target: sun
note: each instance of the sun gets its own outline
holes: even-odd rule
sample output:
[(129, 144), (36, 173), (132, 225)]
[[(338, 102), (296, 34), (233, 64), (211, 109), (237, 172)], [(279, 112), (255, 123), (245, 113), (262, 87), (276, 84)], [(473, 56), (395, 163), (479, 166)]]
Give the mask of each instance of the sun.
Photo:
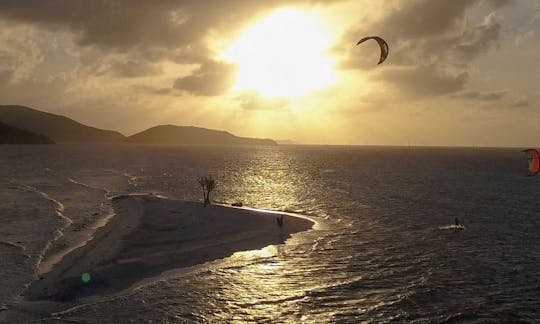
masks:
[(321, 26), (313, 16), (306, 12), (292, 9), (287, 9), (275, 12), (251, 26), (234, 42), (226, 52), (223, 58), (238, 65), (238, 72), (234, 90), (245, 91), (255, 91), (264, 97), (269, 98), (281, 97), (294, 99), (327, 88), (334, 82), (335, 78), (332, 59), (325, 54), (332, 42), (332, 38)]

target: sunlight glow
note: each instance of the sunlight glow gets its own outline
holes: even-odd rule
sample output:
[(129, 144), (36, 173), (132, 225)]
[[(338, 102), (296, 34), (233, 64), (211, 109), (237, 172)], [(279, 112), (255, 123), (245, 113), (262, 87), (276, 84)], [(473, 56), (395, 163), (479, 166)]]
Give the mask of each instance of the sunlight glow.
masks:
[(332, 67), (332, 59), (325, 54), (331, 43), (331, 37), (309, 13), (299, 10), (288, 9), (278, 11), (251, 26), (235, 41), (224, 55), (224, 59), (238, 64), (239, 69), (234, 90), (246, 91), (255, 91), (267, 98), (281, 97), (296, 98), (317, 91), (325, 89), (335, 81), (335, 73)]

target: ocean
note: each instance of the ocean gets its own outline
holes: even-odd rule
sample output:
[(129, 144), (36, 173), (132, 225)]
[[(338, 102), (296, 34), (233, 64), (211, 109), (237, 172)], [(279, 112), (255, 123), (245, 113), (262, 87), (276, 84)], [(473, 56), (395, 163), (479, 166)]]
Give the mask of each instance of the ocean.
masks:
[[(527, 159), (519, 149), (319, 146), (239, 147), (189, 147), (110, 145), (4, 146), (0, 147), (0, 320), (9, 323), (232, 323), (334, 323), (385, 322), (428, 323), (539, 322), (540, 316), (540, 177), (527, 177)], [(51, 253), (61, 251), (63, 239), (78, 240), (114, 216), (110, 198), (124, 194), (149, 193), (174, 199), (201, 200), (202, 195), (196, 179), (205, 174), (212, 174), (218, 183), (213, 200), (223, 203), (242, 201), (244, 206), (303, 214), (318, 222), (316, 229), (296, 234), (285, 244), (254, 251), (239, 252), (227, 258), (169, 274), (113, 296), (95, 296), (67, 304), (25, 301), (18, 295), (32, 279), (39, 263)], [(459, 231), (451, 226), (457, 216), (466, 227)]]

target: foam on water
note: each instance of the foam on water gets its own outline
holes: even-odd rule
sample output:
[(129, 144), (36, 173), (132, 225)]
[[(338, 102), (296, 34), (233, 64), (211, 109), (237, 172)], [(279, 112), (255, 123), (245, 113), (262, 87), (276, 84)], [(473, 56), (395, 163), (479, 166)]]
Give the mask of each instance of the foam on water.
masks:
[(444, 226), (437, 228), (440, 230), (464, 230), (465, 228), (465, 226), (463, 225), (457, 225), (453, 224), (451, 225)]
[(56, 215), (62, 220), (62, 227), (57, 230), (52, 238), (46, 243), (45, 248), (41, 252), (38, 258), (37, 269), (38, 274), (42, 273), (41, 269), (43, 260), (45, 255), (54, 243), (56, 241), (62, 237), (64, 231), (72, 224), (72, 220), (63, 214), (64, 210), (64, 205), (59, 201), (51, 197), (45, 192), (39, 190), (31, 186), (21, 185), (18, 189), (35, 193), (54, 204), (55, 208)]
[(101, 188), (84, 183), (68, 177), (67, 180), (72, 183), (82, 186), (87, 188), (96, 190), (104, 192), (106, 197), (108, 197), (109, 196), (111, 192), (107, 189)]

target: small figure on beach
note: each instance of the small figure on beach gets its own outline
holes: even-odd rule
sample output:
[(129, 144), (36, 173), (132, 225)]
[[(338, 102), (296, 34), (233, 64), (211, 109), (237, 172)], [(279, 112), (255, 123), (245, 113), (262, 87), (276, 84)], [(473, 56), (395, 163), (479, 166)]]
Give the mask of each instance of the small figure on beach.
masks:
[(461, 226), (461, 225), (460, 221), (458, 217), (455, 217), (455, 226)]
[(278, 216), (280, 217), (276, 217), (277, 225), (281, 228), (283, 226), (283, 222), (284, 216), (282, 215)]

